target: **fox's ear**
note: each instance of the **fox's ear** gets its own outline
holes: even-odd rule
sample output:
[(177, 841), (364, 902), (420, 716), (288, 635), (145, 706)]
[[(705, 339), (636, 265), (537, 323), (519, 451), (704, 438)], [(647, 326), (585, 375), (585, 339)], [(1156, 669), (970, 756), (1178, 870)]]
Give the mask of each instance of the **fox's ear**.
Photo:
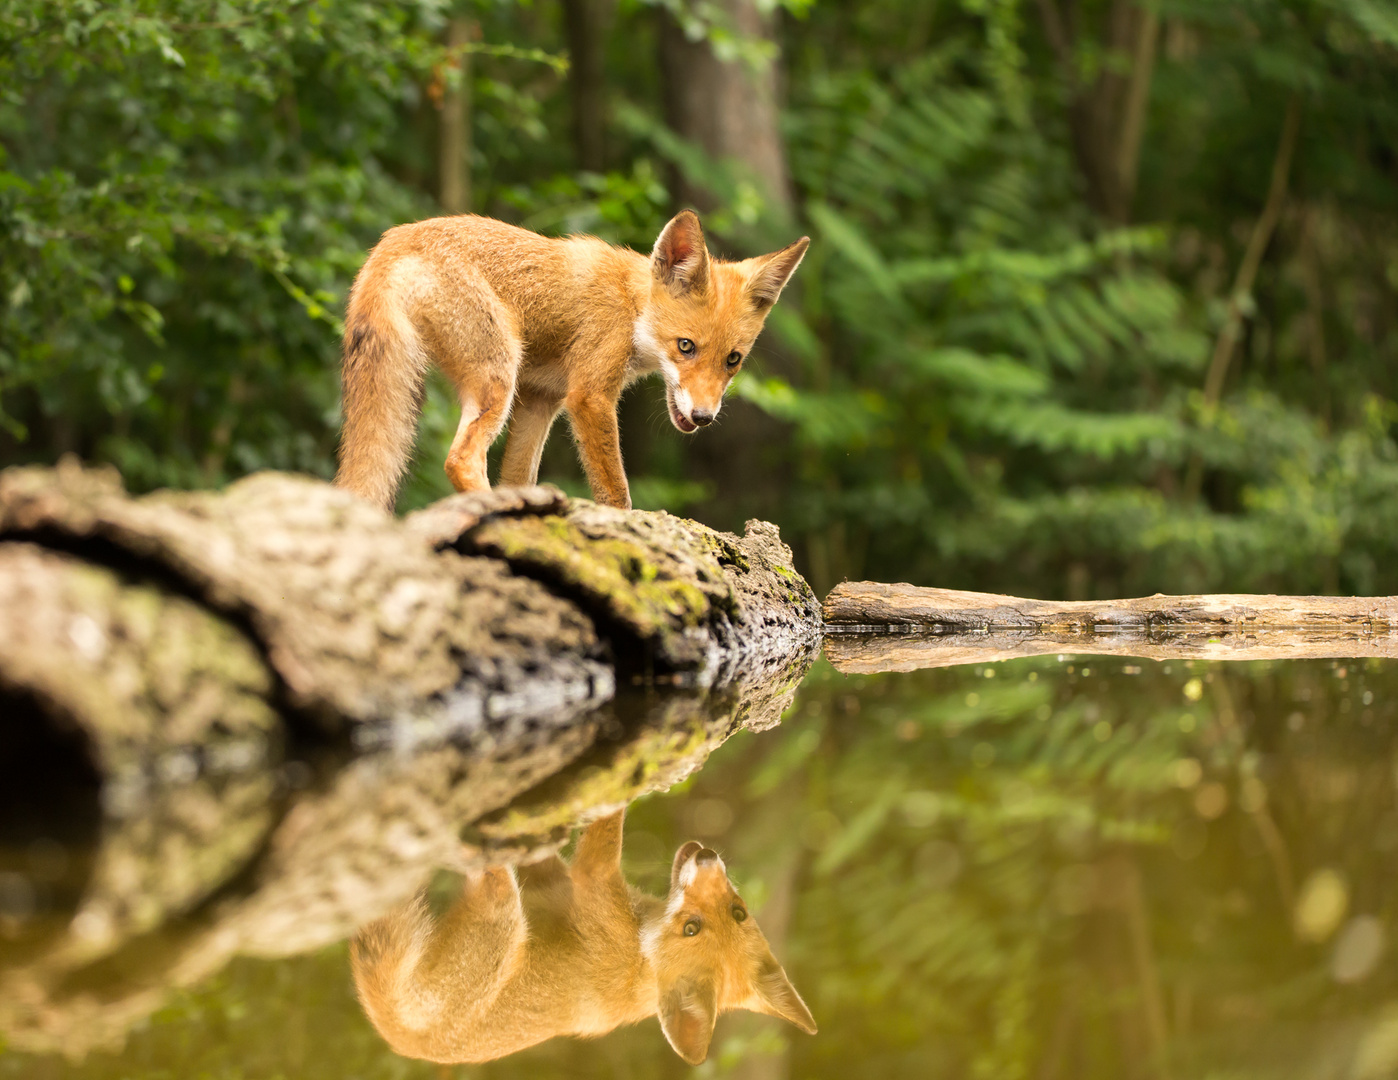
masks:
[(659, 1018), (662, 1029), (672, 1048), (690, 1065), (699, 1065), (706, 1059), (717, 1016), (717, 998), (715, 985), (712, 981), (683, 979), (662, 988), (659, 1009)]
[(651, 266), (654, 277), (676, 295), (705, 291), (709, 278), (709, 258), (699, 217), (693, 210), (682, 210), (668, 223), (659, 235), (652, 251)]
[(762, 310), (775, 304), (785, 286), (803, 259), (810, 242), (809, 236), (803, 238), (776, 252), (749, 261), (757, 266), (748, 284), (748, 292), (755, 306)]
[(784, 1019), (812, 1036), (817, 1033), (817, 1026), (808, 1008), (789, 980), (781, 966), (772, 957), (763, 964), (754, 983), (757, 1001), (752, 1010)]
[(682, 845), (677, 851), (672, 864), (671, 885), (671, 893), (678, 887), (680, 872), (683, 867), (690, 857), (704, 847), (700, 842), (691, 840)]

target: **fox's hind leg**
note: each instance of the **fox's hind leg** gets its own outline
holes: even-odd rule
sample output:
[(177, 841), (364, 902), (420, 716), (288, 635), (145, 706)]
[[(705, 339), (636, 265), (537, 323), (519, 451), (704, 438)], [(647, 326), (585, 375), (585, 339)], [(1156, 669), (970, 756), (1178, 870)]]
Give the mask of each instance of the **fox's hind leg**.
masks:
[(463, 412), (445, 464), (446, 473), (457, 491), (488, 489), (487, 452), (509, 416), (523, 350), (511, 316), (484, 280), (473, 274), (460, 283), (460, 295), (450, 315), (434, 327), (433, 351), (438, 365), (455, 386)]
[(437, 982), (466, 997), (457, 1001), (491, 1001), (501, 986), (513, 976), (523, 955), (527, 929), (515, 876), (508, 867), (494, 867), (467, 876), (459, 897), (437, 924), (422, 963), (428, 982)]
[(562, 397), (521, 384), (517, 389), (509, 436), (501, 469), (501, 483), (512, 485), (535, 484), (537, 480), (542, 453), (550, 430), (562, 405)]

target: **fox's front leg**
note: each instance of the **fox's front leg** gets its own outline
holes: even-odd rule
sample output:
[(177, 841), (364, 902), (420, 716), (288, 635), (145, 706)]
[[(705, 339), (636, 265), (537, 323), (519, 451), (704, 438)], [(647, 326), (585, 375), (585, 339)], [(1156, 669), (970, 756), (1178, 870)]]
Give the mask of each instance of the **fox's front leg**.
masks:
[(573, 873), (598, 878), (620, 874), (624, 811), (617, 812), (594, 822), (588, 826), (580, 838), (572, 865)]
[(600, 390), (590, 388), (568, 394), (566, 404), (584, 468), (595, 500), (602, 504), (624, 509), (631, 508), (630, 494), (621, 455), (616, 410), (621, 387), (618, 383), (613, 393), (611, 386)]

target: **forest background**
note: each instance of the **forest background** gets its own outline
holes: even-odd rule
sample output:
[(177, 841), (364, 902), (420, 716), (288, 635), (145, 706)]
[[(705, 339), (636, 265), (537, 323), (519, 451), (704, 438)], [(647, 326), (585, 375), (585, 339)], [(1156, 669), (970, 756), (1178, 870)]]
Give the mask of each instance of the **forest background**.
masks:
[[(778, 522), (816, 588), (862, 577), (1073, 598), (1168, 591), (1398, 592), (1398, 217), (1398, 7), (1384, 0), (725, 0), (0, 0), (0, 466), (75, 454), (119, 466), (130, 488), (214, 486), (261, 467), (331, 475), (338, 427), (338, 331), (345, 292), (368, 247), (391, 224), (469, 208), (549, 233), (589, 232), (645, 250), (676, 207), (699, 206), (718, 254), (751, 255), (808, 232), (815, 242), (715, 428), (688, 440), (669, 428), (658, 383), (638, 385), (622, 402), (623, 445), (636, 501), (732, 529), (753, 515)], [(456, 405), (436, 380), (428, 388), (419, 456), (399, 509), (449, 493), (441, 468)], [(543, 477), (586, 493), (561, 423), (546, 453)]]

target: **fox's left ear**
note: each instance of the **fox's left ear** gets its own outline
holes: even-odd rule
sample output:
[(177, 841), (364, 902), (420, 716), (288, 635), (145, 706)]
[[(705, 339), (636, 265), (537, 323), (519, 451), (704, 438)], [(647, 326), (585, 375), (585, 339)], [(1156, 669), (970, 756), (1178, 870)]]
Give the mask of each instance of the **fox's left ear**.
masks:
[(706, 980), (681, 979), (667, 987), (662, 987), (659, 1008), (659, 1018), (664, 1034), (674, 1050), (690, 1065), (699, 1065), (706, 1059), (717, 1018), (717, 998), (715, 984)]
[(785, 286), (801, 262), (810, 244), (809, 236), (803, 238), (776, 252), (750, 260), (756, 267), (748, 283), (747, 290), (756, 307), (762, 310), (775, 304)]
[(817, 1026), (808, 1008), (789, 980), (784, 970), (774, 959), (769, 957), (760, 970), (754, 982), (757, 1001), (752, 1007), (754, 1011), (784, 1019), (810, 1035), (817, 1034)]

